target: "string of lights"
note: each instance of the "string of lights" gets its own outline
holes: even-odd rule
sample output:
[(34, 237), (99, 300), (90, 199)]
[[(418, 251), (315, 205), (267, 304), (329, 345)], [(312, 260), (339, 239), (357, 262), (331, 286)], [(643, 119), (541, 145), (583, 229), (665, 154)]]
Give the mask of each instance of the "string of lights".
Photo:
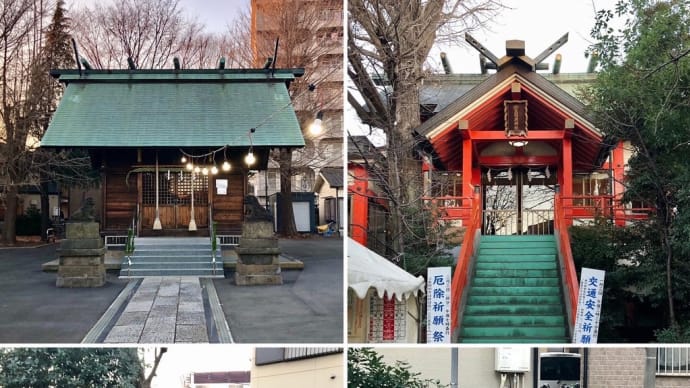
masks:
[[(232, 168), (227, 156), (230, 145), (226, 144), (217, 148), (207, 152), (199, 154), (195, 154), (188, 152), (181, 148), (179, 150), (182, 155), (180, 162), (184, 164), (187, 171), (205, 175), (211, 174), (215, 175), (221, 170), (228, 173)], [(244, 159), (245, 164), (250, 168), (256, 161), (256, 157), (254, 153), (253, 135), (257, 129), (269, 122), (273, 117), (289, 107), (294, 106), (294, 101), (303, 95), (308, 92), (313, 92), (316, 88), (315, 84), (311, 82), (308, 87), (290, 98), (289, 102), (268, 115), (243, 135), (239, 135), (231, 140), (233, 142), (239, 139), (243, 136), (248, 136), (250, 145), (249, 150)], [(318, 111), (314, 121), (309, 127), (309, 132), (316, 137), (322, 130), (323, 111)], [(215, 164), (216, 154), (223, 152), (223, 162), (220, 170)], [(330, 75), (335, 73), (338, 69), (334, 68), (324, 74), (318, 81), (326, 80)], [(203, 161), (209, 161), (210, 158), (211, 164), (204, 164)], [(201, 161), (196, 163), (194, 161)]]

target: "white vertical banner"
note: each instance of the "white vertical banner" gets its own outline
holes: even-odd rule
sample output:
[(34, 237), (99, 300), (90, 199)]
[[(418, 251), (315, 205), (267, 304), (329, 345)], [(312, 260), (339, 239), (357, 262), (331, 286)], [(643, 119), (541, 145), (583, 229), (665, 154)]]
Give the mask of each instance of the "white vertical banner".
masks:
[(429, 267), (427, 275), (427, 343), (450, 343), (451, 303), (451, 267)]
[(579, 292), (575, 327), (572, 342), (579, 344), (596, 344), (598, 335), (604, 286), (605, 271), (587, 268), (582, 268), (580, 280)]

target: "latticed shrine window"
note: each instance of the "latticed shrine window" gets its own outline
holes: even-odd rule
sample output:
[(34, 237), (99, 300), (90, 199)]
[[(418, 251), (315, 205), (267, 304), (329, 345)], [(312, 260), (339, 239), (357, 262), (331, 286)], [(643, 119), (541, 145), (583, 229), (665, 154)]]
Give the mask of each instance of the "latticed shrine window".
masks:
[[(181, 172), (173, 173), (161, 172), (158, 177), (159, 179), (159, 205), (191, 204), (192, 174), (187, 172)], [(199, 174), (194, 176), (194, 204), (202, 206), (208, 204), (208, 176)], [(142, 173), (142, 179), (143, 189), (142, 198), (143, 205), (155, 205), (156, 201), (155, 173)]]

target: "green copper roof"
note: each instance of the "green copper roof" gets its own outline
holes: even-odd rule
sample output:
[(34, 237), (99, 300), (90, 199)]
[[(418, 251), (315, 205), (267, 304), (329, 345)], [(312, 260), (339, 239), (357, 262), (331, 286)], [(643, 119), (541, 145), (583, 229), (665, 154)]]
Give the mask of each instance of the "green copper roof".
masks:
[(276, 71), (271, 77), (268, 70), (228, 71), (215, 70), (174, 72), (167, 71), (93, 71), (80, 75), (75, 71), (54, 72), (67, 87), (41, 143), (45, 147), (161, 147), (250, 146), (250, 128), (256, 128), (251, 144), (258, 147), (286, 146), (291, 147), (304, 147), (304, 140), (285, 85), (301, 72)]

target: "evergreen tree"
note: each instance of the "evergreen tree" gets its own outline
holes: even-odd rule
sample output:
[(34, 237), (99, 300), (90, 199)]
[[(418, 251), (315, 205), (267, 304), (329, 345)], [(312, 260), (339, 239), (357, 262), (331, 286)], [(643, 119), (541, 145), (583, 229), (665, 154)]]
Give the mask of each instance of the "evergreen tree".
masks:
[(92, 387), (135, 388), (139, 387), (140, 377), (143, 373), (143, 366), (136, 348), (17, 348), (9, 349), (0, 350), (0, 386), (6, 388), (80, 387)]
[(383, 361), (383, 357), (371, 348), (348, 348), (348, 355), (347, 363), (348, 371), (348, 388), (367, 388), (371, 387), (386, 388), (430, 388), (435, 387), (437, 388), (446, 387), (437, 380), (419, 378), (420, 373), (412, 372), (410, 366), (407, 362), (397, 361), (391, 365)]
[(634, 226), (643, 237), (644, 246), (636, 255), (622, 258), (630, 261), (648, 276), (631, 285), (657, 297), (652, 301), (665, 309), (669, 328), (678, 331), (678, 323), (690, 319), (690, 309), (686, 302), (690, 296), (690, 270), (686, 264), (690, 251), (690, 242), (687, 237), (690, 230), (690, 200), (688, 194), (690, 183), (690, 164), (687, 155), (690, 150), (690, 37), (690, 10), (687, 1), (634, 0), (618, 2), (614, 10), (599, 11), (592, 35), (598, 42), (590, 49), (599, 55), (602, 67), (595, 83), (585, 95), (593, 112), (597, 124), (612, 140), (612, 144), (620, 139), (629, 141), (632, 153), (625, 182), (626, 190), (623, 201), (642, 203), (653, 209), (651, 220)]
[[(32, 116), (35, 120), (34, 131), (36, 136), (42, 136), (47, 128), (51, 114), (54, 110), (62, 93), (62, 87), (57, 80), (53, 79), (49, 73), (51, 69), (66, 68), (75, 62), (70, 45), (71, 38), (68, 32), (70, 28), (70, 21), (66, 14), (64, 0), (57, 0), (51, 23), (46, 30), (44, 47), (33, 65), (31, 82), (29, 92), (29, 99), (36, 111)], [(40, 176), (41, 222), (42, 239), (47, 241), (47, 230), (50, 224), (49, 186), (50, 174), (42, 169)], [(51, 151), (39, 150), (38, 159), (48, 159), (54, 155)]]

